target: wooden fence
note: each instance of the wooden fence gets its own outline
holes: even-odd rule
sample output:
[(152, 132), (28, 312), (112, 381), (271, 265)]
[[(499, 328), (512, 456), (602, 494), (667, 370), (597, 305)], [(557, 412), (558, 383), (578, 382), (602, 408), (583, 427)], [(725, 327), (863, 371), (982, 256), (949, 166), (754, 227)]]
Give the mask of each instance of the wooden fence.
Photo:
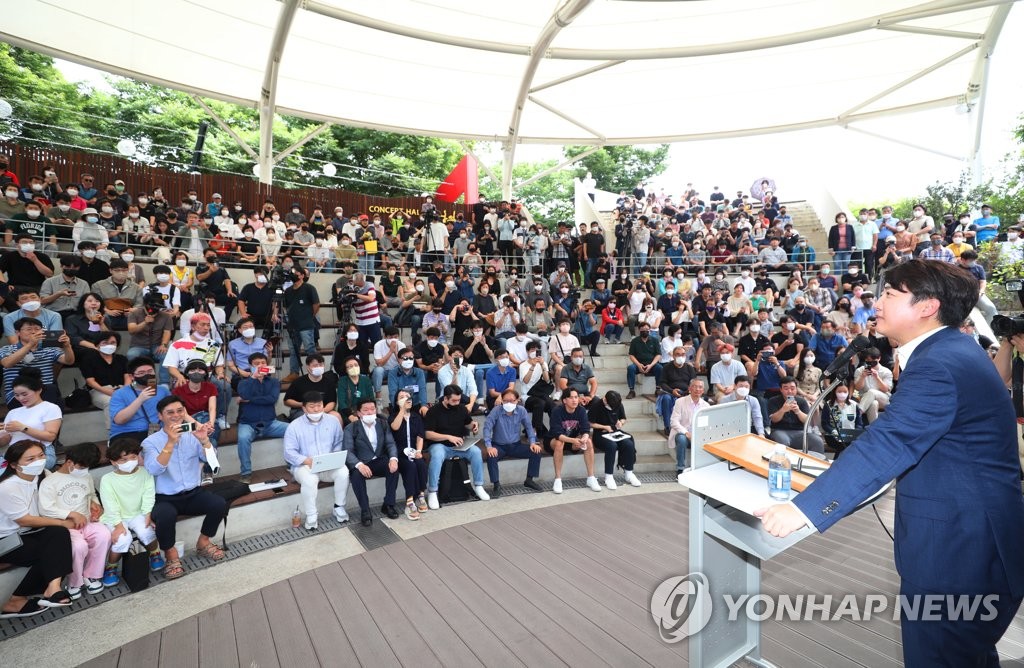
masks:
[[(229, 205), (238, 199), (248, 209), (261, 209), (264, 199), (271, 198), (279, 210), (287, 212), (293, 203), (298, 202), (303, 212), (309, 215), (315, 206), (323, 206), (325, 216), (330, 217), (335, 206), (343, 206), (347, 216), (357, 213), (388, 213), (401, 209), (411, 215), (417, 215), (424, 200), (420, 197), (379, 197), (338, 189), (312, 187), (297, 189), (263, 185), (254, 177), (209, 173), (194, 174), (167, 170), (116, 156), (19, 145), (15, 143), (0, 142), (0, 152), (11, 155), (11, 171), (16, 173), (25, 188), (30, 175), (41, 175), (45, 167), (53, 167), (62, 183), (78, 183), (83, 172), (95, 176), (97, 189), (119, 178), (125, 182), (127, 192), (133, 197), (140, 192), (149, 192), (159, 186), (170, 203), (177, 204), (190, 188), (196, 190), (201, 201), (209, 202), (213, 193), (222, 194), (222, 202)], [(463, 213), (470, 218), (466, 205), (437, 202), (446, 219), (454, 218), (456, 213)]]

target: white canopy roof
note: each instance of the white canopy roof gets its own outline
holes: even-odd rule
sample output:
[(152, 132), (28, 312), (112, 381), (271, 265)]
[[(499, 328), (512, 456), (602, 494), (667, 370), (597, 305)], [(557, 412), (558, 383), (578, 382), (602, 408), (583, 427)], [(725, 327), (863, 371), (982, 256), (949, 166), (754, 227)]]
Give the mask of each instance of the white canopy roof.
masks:
[(269, 164), (269, 124), (273, 111), (334, 123), (422, 135), (504, 142), (508, 164), (517, 143), (582, 144), (639, 144), (739, 136), (847, 124), (879, 116), (971, 102), (983, 92), (986, 62), (1014, 0), (457, 0), (166, 0), (155, 2), (102, 0), (25, 0), (0, 23), (0, 40), (114, 73), (261, 109), (268, 139), (259, 156)]

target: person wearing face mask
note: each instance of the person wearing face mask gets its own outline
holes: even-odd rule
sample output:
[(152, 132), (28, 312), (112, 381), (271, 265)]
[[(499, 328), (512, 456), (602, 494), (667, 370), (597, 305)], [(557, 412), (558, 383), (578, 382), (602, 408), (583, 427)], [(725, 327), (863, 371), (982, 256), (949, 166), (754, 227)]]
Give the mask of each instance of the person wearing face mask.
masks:
[[(519, 402), (519, 394), (515, 389), (509, 388), (501, 393), (500, 400), (487, 415), (483, 431), (483, 441), (488, 453), (487, 465), (489, 477), (492, 483), (491, 498), (498, 498), (502, 492), (498, 464), (501, 459), (529, 459), (524, 486), (535, 491), (541, 491), (540, 485), (536, 482), (539, 472), (542, 448), (527, 411)], [(527, 444), (521, 443), (522, 435), (525, 431)]]
[(0, 221), (5, 221), (11, 219), (17, 215), (23, 214), (25, 210), (25, 203), (20, 196), (20, 190), (16, 184), (12, 183), (8, 183), (4, 186), (3, 193), (3, 198), (0, 202)]
[(165, 564), (160, 552), (151, 515), (155, 494), (155, 483), (153, 477), (144, 467), (140, 466), (142, 449), (140, 443), (128, 438), (114, 438), (107, 447), (106, 454), (113, 470), (103, 475), (100, 481), (100, 493), (104, 503), (99, 521), (108, 529), (111, 544), (110, 553), (103, 570), (102, 584), (108, 588), (119, 584), (118, 566), (121, 556), (129, 550), (134, 534), (148, 550), (151, 570), (161, 570)]
[(267, 367), (267, 355), (262, 352), (253, 352), (246, 361), (252, 371), (239, 382), (237, 393), (241, 400), (237, 420), (237, 450), (240, 467), (240, 481), (245, 484), (250, 484), (252, 471), (251, 457), (252, 441), (258, 438), (264, 439), (281, 438), (286, 433), (289, 423), (277, 419), (275, 407), (280, 395), (280, 381), (273, 376), (261, 372), (259, 369)]
[(849, 384), (840, 384), (833, 391), (831, 398), (825, 402), (822, 412), (822, 431), (829, 446), (836, 451), (836, 459), (840, 456), (852, 439), (848, 432), (855, 430), (863, 430), (864, 424), (861, 410), (851, 397), (851, 388)]
[(719, 403), (742, 402), (746, 402), (750, 409), (751, 420), (749, 432), (764, 437), (765, 435), (763, 414), (761, 403), (756, 397), (750, 394), (751, 388), (750, 378), (744, 374), (736, 378), (733, 392), (722, 397)]
[(207, 249), (213, 236), (210, 231), (201, 225), (199, 214), (195, 212), (178, 215), (187, 222), (176, 232), (172, 245), (173, 249), (178, 249), (185, 254), (186, 260), (200, 258)]
[(477, 435), (479, 428), (478, 423), (472, 421), (471, 415), (463, 408), (462, 389), (456, 385), (448, 385), (443, 390), (438, 401), (428, 410), (424, 418), (425, 438), (430, 456), (428, 468), (427, 495), (428, 506), (432, 511), (440, 508), (437, 493), (444, 461), (456, 457), (463, 457), (469, 460), (474, 494), (483, 502), (491, 499), (483, 487), (483, 462), (480, 448), (472, 446), (465, 450), (459, 450), (468, 434)]
[(36, 252), (36, 242), (32, 234), (22, 232), (18, 234), (15, 240), (15, 250), (4, 252), (0, 258), (0, 270), (8, 279), (8, 283), (17, 288), (30, 288), (37, 293), (45, 279), (54, 275), (54, 267), (52, 259), (47, 255)]
[(127, 314), (132, 309), (142, 305), (143, 293), (138, 284), (129, 279), (129, 269), (127, 263), (119, 258), (115, 258), (110, 261), (110, 277), (92, 284), (92, 290), (101, 296), (103, 300), (104, 314), (110, 329), (127, 330)]
[(254, 274), (254, 281), (243, 286), (238, 295), (238, 311), (240, 318), (250, 318), (255, 326), (261, 330), (269, 324), (269, 320), (272, 310), (272, 302), (273, 292), (269, 287), (269, 281), (265, 267), (258, 267), (253, 270)]
[(0, 610), (0, 617), (17, 618), (39, 614), (49, 608), (68, 606), (73, 602), (68, 591), (62, 589), (62, 579), (72, 572), (72, 551), (69, 530), (76, 528), (76, 518), (59, 519), (41, 516), (39, 509), (38, 477), (45, 470), (45, 457), (41, 445), (29, 440), (12, 445), (3, 454), (5, 467), (0, 475), (0, 539), (19, 533), (21, 545), (4, 555), (4, 562), (29, 569)]
[[(209, 426), (209, 440), (216, 449), (219, 436), (219, 429), (213, 418), (217, 415), (218, 387), (208, 380), (210, 376), (207, 366), (202, 360), (196, 359), (188, 363), (185, 370), (186, 383), (173, 388), (172, 395), (181, 399), (184, 404), (189, 415), (198, 423)], [(213, 483), (213, 471), (208, 466), (204, 465), (200, 484), (204, 486)]]
[(441, 342), (441, 331), (436, 327), (430, 327), (424, 331), (425, 337), (415, 348), (416, 366), (426, 374), (426, 380), (436, 381), (438, 372), (444, 364), (444, 360), (448, 357), (447, 346)]
[(732, 393), (735, 386), (735, 378), (745, 374), (746, 370), (742, 362), (735, 358), (735, 348), (733, 344), (723, 343), (718, 346), (719, 361), (711, 366), (709, 379), (712, 386), (716, 403), (724, 396)]
[(92, 405), (103, 410), (108, 430), (110, 426), (110, 414), (108, 410), (111, 398), (117, 389), (131, 384), (132, 378), (128, 371), (128, 362), (126, 356), (115, 353), (122, 339), (118, 332), (103, 332), (97, 337), (95, 350), (90, 350), (83, 354), (80, 360), (80, 367), (92, 401)]
[(836, 357), (842, 354), (848, 344), (847, 338), (835, 333), (833, 322), (825, 320), (821, 325), (821, 331), (810, 338), (806, 351), (815, 353), (815, 365), (822, 370), (826, 369)]
[(926, 260), (940, 261), (952, 264), (956, 262), (956, 257), (952, 251), (943, 245), (943, 238), (941, 234), (933, 232), (930, 237), (930, 245), (926, 245), (924, 249), (918, 252), (919, 259)]
[(3, 316), (3, 330), (8, 343), (13, 344), (18, 340), (15, 323), (24, 318), (32, 318), (42, 323), (43, 329), (47, 331), (59, 331), (63, 330), (62, 318), (59, 313), (43, 307), (39, 292), (31, 289), (25, 289), (17, 292), (13, 297), (19, 308)]
[[(301, 367), (300, 352), (309, 355), (316, 353), (317, 349), (316, 333), (317, 329), (316, 317), (320, 308), (320, 301), (316, 288), (307, 282), (308, 272), (300, 266), (293, 266), (293, 284), (285, 289), (282, 305), (286, 312), (287, 322), (286, 326), (290, 339), (290, 373), (282, 382), (290, 382), (299, 378)], [(280, 306), (275, 301), (272, 305), (271, 321), (277, 324), (281, 320), (279, 312)]]
[[(359, 370), (362, 375), (369, 375), (370, 371), (371, 348), (364, 344), (354, 323), (350, 323), (339, 330), (340, 340), (333, 353), (333, 369), (341, 378), (346, 375), (346, 363), (349, 358), (356, 358), (359, 363)], [(340, 333), (343, 328), (344, 334)]]
[(402, 478), (406, 496), (405, 507), (416, 511), (415, 500), (417, 492), (416, 467), (407, 456), (400, 456), (393, 434), (387, 422), (379, 418), (375, 401), (369, 397), (360, 399), (355, 409), (357, 419), (344, 428), (343, 448), (347, 453), (348, 477), (359, 504), (361, 525), (369, 526), (373, 523), (366, 486), (367, 480), (377, 476), (385, 477), (385, 491), (381, 513), (392, 519), (397, 519), (400, 513), (396, 507), (396, 494), (398, 479)]
[(363, 399), (374, 398), (372, 383), (369, 377), (361, 373), (360, 362), (357, 358), (344, 356), (336, 351), (335, 359), (341, 356), (343, 360), (343, 374), (339, 374), (339, 378), (337, 390), (337, 412), (342, 416), (344, 424), (358, 421), (357, 409)]
[(156, 381), (156, 364), (152, 359), (145, 357), (135, 357), (128, 362), (127, 370), (132, 382), (115, 390), (111, 396), (108, 411), (111, 418), (110, 434), (112, 439), (118, 437), (127, 437), (140, 444), (152, 430), (160, 429), (160, 417), (156, 407), (160, 400), (170, 395), (169, 389), (163, 384), (150, 386), (150, 381)]
[(974, 248), (966, 240), (964, 233), (960, 231), (954, 231), (951, 236), (951, 243), (945, 247), (952, 253), (955, 258), (959, 259), (963, 251)]
[(94, 443), (83, 443), (66, 449), (64, 463), (45, 478), (39, 486), (38, 505), (41, 516), (60, 520), (71, 519), (76, 527), (69, 530), (72, 548), (72, 571), (67, 580), (67, 591), (73, 601), (81, 598), (83, 586), (89, 594), (98, 594), (104, 587), (102, 580), (107, 554), (111, 544), (111, 530), (98, 520), (102, 511), (89, 469), (99, 463), (99, 450)]
[(446, 363), (437, 371), (437, 378), (438, 386), (443, 388), (448, 385), (455, 384), (463, 389), (462, 400), (468, 412), (482, 414), (483, 406), (477, 407), (478, 387), (475, 380), (474, 372), (465, 365), (465, 352), (461, 346), (453, 345), (448, 348), (449, 357)]

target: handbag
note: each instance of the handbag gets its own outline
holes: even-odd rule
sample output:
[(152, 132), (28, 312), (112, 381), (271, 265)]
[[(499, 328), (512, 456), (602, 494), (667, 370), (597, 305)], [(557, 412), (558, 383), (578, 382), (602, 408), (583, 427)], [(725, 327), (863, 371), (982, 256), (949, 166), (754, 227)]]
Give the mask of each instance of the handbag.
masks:
[(216, 483), (207, 487), (206, 490), (223, 498), (227, 501), (227, 508), (223, 519), (224, 529), (222, 536), (222, 550), (228, 551), (228, 542), (226, 536), (228, 517), (232, 502), (240, 497), (245, 496), (251, 493), (250, 486), (236, 480)]
[(90, 392), (84, 385), (80, 385), (75, 378), (75, 388), (64, 400), (66, 412), (79, 411), (85, 410), (91, 407), (92, 403)]
[(148, 552), (136, 537), (131, 544), (127, 553), (122, 556), (122, 577), (131, 592), (137, 592), (148, 588), (150, 581), (150, 564)]

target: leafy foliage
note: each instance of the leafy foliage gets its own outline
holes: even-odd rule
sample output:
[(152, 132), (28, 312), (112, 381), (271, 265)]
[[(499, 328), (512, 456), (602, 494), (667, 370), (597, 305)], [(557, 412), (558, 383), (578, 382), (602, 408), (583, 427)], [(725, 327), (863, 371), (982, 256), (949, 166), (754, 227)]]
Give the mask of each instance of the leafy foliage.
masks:
[[(622, 191), (631, 192), (638, 182), (647, 180), (664, 172), (668, 165), (667, 161), (669, 144), (662, 144), (652, 149), (635, 146), (608, 146), (586, 157), (574, 166), (574, 175), (582, 179), (589, 170), (595, 180), (599, 189), (615, 192)], [(564, 150), (565, 157), (570, 158), (582, 154), (590, 148), (586, 146), (567, 146)]]

